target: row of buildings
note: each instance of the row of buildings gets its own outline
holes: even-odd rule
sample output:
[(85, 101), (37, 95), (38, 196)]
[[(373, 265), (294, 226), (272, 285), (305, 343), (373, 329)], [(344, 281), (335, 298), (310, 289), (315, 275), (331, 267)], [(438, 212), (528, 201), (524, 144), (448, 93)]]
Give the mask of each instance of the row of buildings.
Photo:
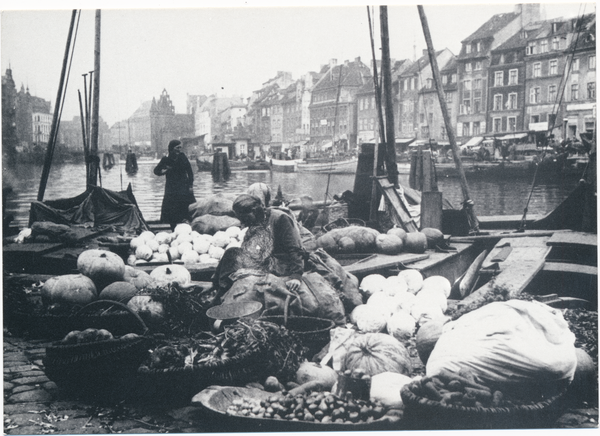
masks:
[[(446, 102), (457, 139), (463, 144), (475, 137), (487, 135), (521, 137), (541, 141), (551, 132), (556, 139), (577, 138), (580, 133), (595, 129), (596, 74), (595, 13), (567, 19), (540, 20), (540, 4), (517, 4), (513, 12), (494, 15), (463, 41), (460, 53), (456, 54), (445, 48), (435, 52)], [(132, 148), (137, 152), (162, 155), (170, 139), (181, 138), (190, 154), (208, 153), (219, 149), (228, 151), (230, 156), (286, 153), (290, 155), (317, 154), (335, 145), (338, 150), (352, 152), (360, 143), (374, 141), (378, 127), (378, 113), (373, 82), (373, 62), (365, 63), (359, 57), (339, 64), (335, 59), (294, 81), (290, 72), (280, 71), (247, 98), (236, 96), (231, 97), (188, 95), (185, 113), (176, 112), (167, 90), (139, 107), (128, 119), (116, 123), (111, 127), (101, 126), (100, 150), (117, 150)], [(396, 137), (444, 142), (448, 137), (442, 115), (428, 55), (425, 50), (419, 59), (392, 60), (392, 90)], [(21, 144), (40, 140), (36, 115), (49, 122), (49, 104), (31, 105), (32, 130), (19, 129)], [(66, 147), (81, 147), (80, 119), (61, 123), (61, 139)], [(21, 89), (15, 101), (29, 93)]]

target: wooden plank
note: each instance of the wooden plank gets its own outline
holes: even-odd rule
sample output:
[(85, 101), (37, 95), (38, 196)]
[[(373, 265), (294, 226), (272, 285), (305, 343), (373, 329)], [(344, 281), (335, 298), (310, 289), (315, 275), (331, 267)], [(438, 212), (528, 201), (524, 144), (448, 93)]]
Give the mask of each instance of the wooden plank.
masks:
[[(484, 262), (483, 267), (488, 268), (493, 264), (498, 265), (500, 273), (489, 282), (462, 300), (461, 304), (465, 305), (477, 301), (490, 290), (502, 288), (507, 290), (510, 297), (513, 298), (519, 295), (543, 268), (545, 263), (545, 258), (551, 248), (546, 245), (548, 237), (531, 237), (533, 238), (509, 239), (503, 239), (498, 242), (495, 247), (489, 254)], [(502, 248), (510, 243), (512, 250), (506, 260), (500, 263), (494, 263), (490, 261), (502, 250)]]
[(485, 232), (489, 234), (473, 236), (455, 237), (451, 237), (451, 242), (467, 242), (486, 241), (497, 239), (507, 238), (514, 239), (534, 237), (549, 237), (560, 231), (531, 230), (527, 230), (523, 232)]
[(593, 276), (597, 276), (598, 268), (593, 266), (575, 264), (558, 262), (545, 262), (543, 269), (543, 271), (548, 272), (573, 273)]
[(426, 259), (430, 256), (427, 254), (402, 253), (397, 255), (389, 255), (379, 254), (375, 257), (362, 262), (349, 265), (342, 267), (348, 272), (354, 275), (362, 275), (401, 266), (408, 263), (411, 263)]
[(571, 231), (567, 231), (565, 232), (555, 233), (548, 241), (548, 246), (574, 246), (593, 247), (597, 247), (597, 242), (598, 236), (595, 234)]
[(421, 228), (435, 228), (441, 231), (442, 227), (442, 211), (443, 207), (442, 200), (442, 192), (431, 191), (431, 192), (422, 192), (421, 209)]
[(3, 247), (3, 254), (5, 258), (14, 254), (23, 254), (42, 255), (49, 252), (56, 250), (64, 246), (64, 243), (27, 243), (19, 244), (13, 243)]
[(394, 213), (390, 214), (394, 223), (402, 227), (408, 232), (416, 232), (418, 229), (402, 199), (395, 188), (386, 177), (377, 177), (375, 180), (377, 181), (385, 198), (392, 207)]

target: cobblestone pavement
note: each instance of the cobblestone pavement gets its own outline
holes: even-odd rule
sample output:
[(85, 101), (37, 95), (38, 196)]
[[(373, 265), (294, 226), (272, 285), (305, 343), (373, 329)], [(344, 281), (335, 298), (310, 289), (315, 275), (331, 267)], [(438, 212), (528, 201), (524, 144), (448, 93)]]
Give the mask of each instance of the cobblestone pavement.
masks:
[[(67, 396), (51, 381), (45, 375), (42, 362), (45, 352), (46, 343), (42, 341), (27, 341), (11, 336), (5, 331), (3, 345), (4, 395), (4, 433), (13, 435), (22, 434), (96, 434), (119, 433), (133, 434), (138, 433), (198, 433), (215, 431), (200, 409), (190, 405), (182, 407), (156, 406), (135, 406), (121, 403), (107, 407), (76, 400)], [(580, 403), (578, 408), (568, 408), (556, 422), (554, 428), (598, 428), (598, 411), (597, 404), (593, 407)]]

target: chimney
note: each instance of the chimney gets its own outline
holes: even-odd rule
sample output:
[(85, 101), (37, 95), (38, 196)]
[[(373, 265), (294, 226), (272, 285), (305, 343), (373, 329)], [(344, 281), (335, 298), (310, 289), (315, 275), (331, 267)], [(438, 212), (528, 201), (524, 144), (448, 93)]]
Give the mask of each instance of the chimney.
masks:
[(335, 59), (331, 58), (329, 64), (330, 68), (331, 68), (337, 65), (337, 59)]
[(356, 57), (355, 60), (356, 63), (360, 63), (361, 62), (361, 58), (360, 57)]
[(514, 12), (521, 15), (521, 25), (524, 26), (531, 23), (536, 22), (541, 20), (541, 5), (538, 3), (527, 3), (523, 4), (519, 4), (515, 5)]
[(344, 66), (347, 67), (349, 66), (349, 60), (345, 60), (344, 62)]

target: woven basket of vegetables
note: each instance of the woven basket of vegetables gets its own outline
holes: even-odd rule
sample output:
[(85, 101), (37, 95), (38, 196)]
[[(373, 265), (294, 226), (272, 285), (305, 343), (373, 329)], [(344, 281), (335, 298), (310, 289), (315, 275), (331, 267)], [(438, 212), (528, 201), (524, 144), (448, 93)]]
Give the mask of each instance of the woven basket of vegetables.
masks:
[(149, 400), (166, 401), (180, 400), (189, 401), (191, 397), (207, 386), (214, 384), (231, 385), (241, 385), (255, 381), (263, 382), (269, 375), (275, 375), (281, 380), (289, 380), (293, 379), (303, 357), (303, 350), (295, 337), (286, 329), (271, 322), (248, 319), (240, 319), (216, 336), (204, 333), (191, 338), (160, 344), (152, 350), (149, 357), (139, 368), (137, 374), (135, 395)]
[[(142, 334), (130, 333), (120, 336), (115, 336), (109, 331), (105, 329), (88, 328), (82, 331), (76, 330), (70, 332), (60, 341), (55, 342), (48, 346), (43, 361), (46, 375), (61, 388), (68, 391), (84, 395), (92, 395), (96, 398), (120, 396), (134, 378), (137, 368), (146, 357), (152, 345), (152, 339), (145, 335), (147, 329), (141, 319), (133, 312), (129, 311), (122, 304), (124, 312), (135, 319)], [(98, 304), (119, 304), (121, 303), (97, 301)]]
[(538, 401), (526, 401), (505, 395), (500, 391), (459, 377), (454, 379), (431, 377), (425, 377), (404, 386), (400, 392), (405, 409), (406, 428), (417, 430), (424, 429), (434, 430), (465, 429), (511, 429), (548, 427), (556, 420), (551, 418), (556, 414), (556, 404), (566, 391), (567, 384), (558, 385), (553, 391), (541, 396)]
[(330, 339), (330, 330), (334, 328), (335, 324), (332, 320), (320, 318), (303, 316), (292, 316), (288, 317), (280, 316), (265, 316), (260, 318), (262, 320), (272, 322), (278, 325), (286, 327), (307, 349), (307, 355), (312, 355), (320, 351), (323, 347), (329, 343)]

